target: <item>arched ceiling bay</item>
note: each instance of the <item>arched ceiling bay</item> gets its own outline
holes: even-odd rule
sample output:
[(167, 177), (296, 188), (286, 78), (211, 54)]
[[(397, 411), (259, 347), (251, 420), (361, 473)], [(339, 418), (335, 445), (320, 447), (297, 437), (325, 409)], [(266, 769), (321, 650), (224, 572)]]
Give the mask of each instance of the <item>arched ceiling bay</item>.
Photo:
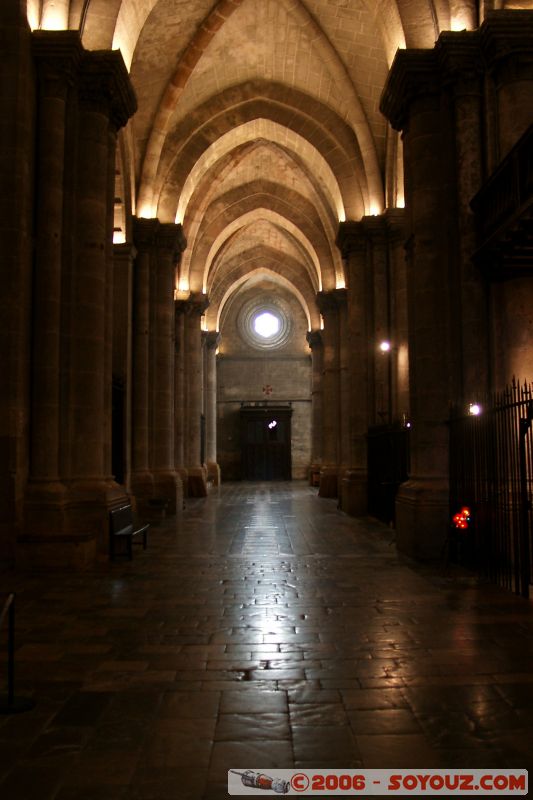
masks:
[(232, 150), (247, 142), (260, 141), (275, 143), (292, 154), (294, 158), (298, 158), (310, 179), (314, 181), (326, 197), (330, 207), (335, 209), (338, 219), (345, 220), (345, 207), (337, 179), (328, 163), (322, 155), (308, 140), (297, 133), (277, 123), (264, 119), (257, 119), (242, 124), (223, 134), (207, 148), (197, 160), (187, 177), (180, 193), (176, 217), (176, 221), (180, 223), (184, 220), (190, 200), (195, 188), (216, 163)]
[[(205, 264), (202, 290), (206, 292), (213, 290), (215, 279), (221, 280), (222, 270), (218, 269), (231, 245), (236, 241), (240, 250), (244, 251), (256, 244), (249, 232), (268, 233), (261, 241), (263, 245), (286, 253), (297, 260), (302, 265), (302, 279), (308, 280), (314, 292), (322, 290), (320, 262), (317, 253), (312, 244), (305, 234), (295, 223), (271, 209), (263, 208), (243, 213), (226, 226), (212, 243)], [(188, 286), (189, 272), (185, 278), (186, 265), (182, 262), (179, 274), (184, 276), (184, 285)], [(278, 235), (274, 238), (271, 233), (273, 228)]]
[(269, 283), (285, 288), (295, 297), (300, 304), (306, 317), (309, 330), (320, 328), (320, 319), (313, 296), (306, 297), (292, 279), (279, 272), (275, 267), (271, 269), (256, 265), (253, 259), (246, 262), (246, 272), (231, 272), (232, 282), (227, 284), (226, 290), (222, 293), (223, 287), (215, 293), (206, 314), (207, 327), (211, 330), (220, 330), (224, 319), (232, 303), (238, 296), (259, 284), (263, 292)]
[[(266, 270), (277, 280), (290, 281), (313, 325), (317, 323), (314, 294), (344, 284), (343, 266), (335, 242), (339, 221), (383, 212), (386, 198), (401, 197), (402, 174), (397, 167), (399, 150), (377, 107), (388, 70), (398, 47), (431, 47), (442, 29), (473, 26), (476, 0), (27, 0), (31, 27), (80, 28), (84, 45), (90, 49), (120, 48), (137, 94), (139, 110), (121, 137), (121, 174), (130, 175), (135, 194), (124, 205), (139, 216), (158, 217), (161, 222), (181, 221), (188, 244), (180, 266), (178, 288), (209, 292), (216, 320), (222, 304), (232, 295), (232, 283), (242, 285), (250, 271), (257, 276)], [(120, 188), (128, 191), (129, 180), (123, 179)]]
[[(191, 114), (167, 137), (158, 168), (159, 172), (154, 183), (154, 193), (158, 200), (154, 205), (153, 213), (161, 214), (169, 221), (174, 218), (178, 201), (187, 178), (207, 149), (213, 146), (220, 148), (222, 138), (226, 149), (241, 135), (240, 127), (261, 120), (266, 120), (286, 130), (285, 137), (294, 134), (307, 143), (306, 155), (316, 151), (319, 159), (325, 161), (332, 173), (341, 193), (346, 217), (358, 219), (365, 213), (365, 204), (369, 205), (369, 197), (365, 182), (363, 159), (353, 130), (332, 111), (311, 97), (279, 84), (262, 81), (252, 81), (229, 89), (214, 96)], [(297, 153), (303, 155), (301, 148), (297, 146), (292, 148)], [(307, 162), (314, 173), (316, 164)]]
[[(300, 162), (281, 147), (265, 139), (259, 139), (251, 143), (244, 144), (227, 154), (208, 171), (192, 196), (184, 221), (184, 227), (187, 232), (189, 246), (182, 263), (184, 269), (189, 271), (188, 278), (193, 290), (199, 290), (200, 276), (196, 264), (208, 274), (210, 263), (195, 257), (196, 249), (206, 237), (206, 228), (213, 220), (218, 225), (232, 222), (237, 201), (240, 208), (243, 203), (253, 209), (257, 209), (258, 196), (262, 205), (266, 205), (265, 197), (271, 196), (270, 207), (284, 208), (283, 220), (285, 224), (291, 219), (305, 226), (314, 251), (325, 253), (324, 244), (335, 239), (338, 223), (328, 204), (327, 198)], [(322, 255), (322, 270), (325, 265), (325, 257), (342, 272), (339, 256), (335, 248), (329, 255)], [(275, 175), (276, 182), (266, 182), (262, 176), (270, 174)], [(254, 213), (259, 220), (259, 210)], [(293, 207), (287, 206), (287, 200)]]

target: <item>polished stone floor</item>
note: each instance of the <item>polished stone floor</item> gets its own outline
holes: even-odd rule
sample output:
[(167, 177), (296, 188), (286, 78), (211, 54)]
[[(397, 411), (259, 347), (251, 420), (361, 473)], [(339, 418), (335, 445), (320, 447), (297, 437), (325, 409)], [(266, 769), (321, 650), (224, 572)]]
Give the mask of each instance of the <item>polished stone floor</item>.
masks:
[[(216, 800), (226, 796), (228, 768), (317, 767), (433, 767), (528, 768), (533, 763), (533, 603), (440, 566), (423, 568), (397, 556), (391, 531), (373, 520), (354, 520), (337, 511), (335, 501), (316, 498), (316, 490), (298, 482), (278, 484), (228, 484), (205, 500), (190, 501), (180, 521), (169, 520), (152, 529), (147, 552), (136, 546), (134, 560), (117, 562), (91, 574), (1, 575), (2, 591), (17, 590), (17, 692), (34, 694), (37, 707), (24, 715), (0, 717), (0, 798), (6, 800)], [(0, 662), (4, 681), (5, 629)]]

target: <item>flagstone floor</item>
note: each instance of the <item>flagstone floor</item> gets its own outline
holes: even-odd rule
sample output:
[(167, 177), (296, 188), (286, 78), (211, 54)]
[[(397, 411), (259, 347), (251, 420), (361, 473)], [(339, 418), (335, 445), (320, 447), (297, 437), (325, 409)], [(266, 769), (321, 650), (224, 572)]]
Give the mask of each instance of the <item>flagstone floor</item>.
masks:
[[(1, 592), (17, 591), (17, 693), (34, 695), (35, 709), (22, 715), (0, 717), (0, 797), (4, 800), (216, 800), (227, 796), (227, 769), (323, 768), (529, 768), (533, 761), (533, 603), (440, 566), (425, 568), (397, 556), (392, 531), (375, 521), (350, 519), (302, 482), (272, 484), (227, 484), (204, 500), (190, 500), (182, 516), (152, 528), (147, 551), (135, 546), (133, 562), (119, 561), (90, 574), (1, 574)], [(5, 631), (3, 627), (0, 670), (4, 682)]]

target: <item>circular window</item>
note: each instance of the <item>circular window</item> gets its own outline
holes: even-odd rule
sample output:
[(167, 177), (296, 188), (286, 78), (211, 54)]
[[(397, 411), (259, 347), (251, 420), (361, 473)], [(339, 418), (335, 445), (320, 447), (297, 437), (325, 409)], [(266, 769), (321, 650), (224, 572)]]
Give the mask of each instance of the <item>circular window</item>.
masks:
[(250, 301), (242, 308), (238, 318), (238, 329), (244, 341), (253, 346), (262, 349), (271, 349), (283, 346), (289, 337), (291, 329), (290, 318), (279, 301), (264, 297)]
[(264, 311), (254, 315), (252, 322), (255, 333), (265, 339), (270, 339), (278, 333), (280, 329), (280, 320), (278, 316), (268, 311)]

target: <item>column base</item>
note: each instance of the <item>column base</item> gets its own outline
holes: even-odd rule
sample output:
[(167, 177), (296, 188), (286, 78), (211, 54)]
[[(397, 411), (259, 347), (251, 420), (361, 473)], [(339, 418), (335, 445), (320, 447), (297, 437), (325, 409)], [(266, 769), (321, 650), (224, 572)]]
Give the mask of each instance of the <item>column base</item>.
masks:
[(166, 514), (175, 515), (178, 509), (181, 510), (183, 505), (183, 486), (181, 478), (177, 471), (167, 470), (162, 471), (154, 471), (153, 476), (153, 498), (167, 499)]
[[(18, 537), (16, 555), (17, 566), (32, 569), (62, 569), (85, 570), (94, 566), (97, 561), (107, 562), (109, 552), (109, 510), (129, 501), (124, 489), (114, 482), (101, 479), (89, 479), (70, 483), (63, 487), (51, 484), (32, 485), (29, 490), (24, 532)], [(40, 507), (42, 511), (42, 519), (38, 526), (33, 525)], [(45, 502), (40, 506), (38, 502), (39, 494)]]
[(207, 462), (207, 480), (212, 482), (214, 486), (219, 486), (221, 482), (221, 473), (220, 466), (215, 462)]
[(310, 486), (318, 487), (320, 483), (320, 475), (321, 465), (317, 463), (310, 464), (308, 477)]
[(201, 467), (188, 468), (188, 497), (206, 497), (208, 493), (207, 490), (207, 471)]
[(334, 498), (338, 497), (338, 475), (339, 471), (337, 466), (323, 466), (320, 471), (319, 487), (318, 496), (328, 498)]
[(181, 480), (182, 484), (182, 492), (183, 496), (182, 507), (183, 509), (185, 506), (184, 501), (188, 494), (188, 472), (186, 468), (182, 467), (176, 467), (175, 470), (179, 476)]
[(437, 559), (441, 557), (449, 527), (449, 486), (446, 478), (422, 478), (414, 477), (401, 485), (396, 496), (396, 543), (399, 550), (409, 556), (421, 560)]
[(152, 474), (147, 471), (131, 472), (131, 492), (135, 499), (136, 510), (140, 517), (144, 517), (148, 509), (148, 500), (154, 496), (154, 479)]
[(66, 486), (58, 480), (47, 480), (31, 479), (28, 484), (25, 496), (24, 511), (24, 532), (31, 536), (48, 535), (51, 531), (61, 535), (65, 530)]
[(340, 501), (339, 506), (342, 511), (352, 516), (363, 516), (367, 514), (368, 508), (368, 478), (367, 471), (363, 469), (347, 469), (341, 477), (340, 482)]

